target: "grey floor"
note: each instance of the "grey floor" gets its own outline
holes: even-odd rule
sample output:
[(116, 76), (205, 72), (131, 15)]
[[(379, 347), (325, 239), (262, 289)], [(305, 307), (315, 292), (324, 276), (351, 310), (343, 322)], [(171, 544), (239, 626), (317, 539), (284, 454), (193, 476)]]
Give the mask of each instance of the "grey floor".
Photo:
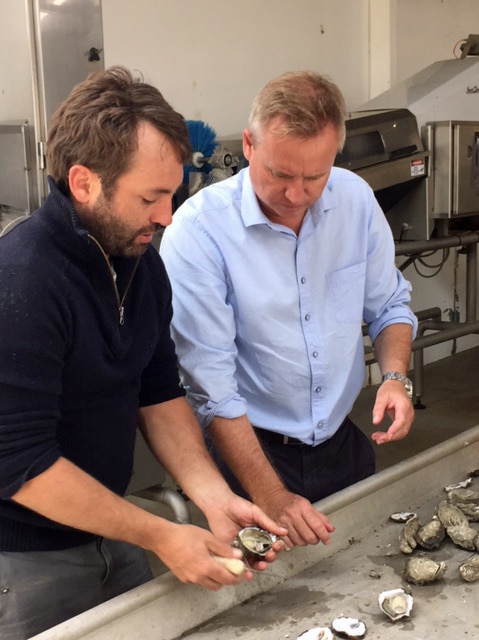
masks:
[[(414, 423), (408, 436), (400, 441), (376, 446), (378, 472), (390, 466), (479, 424), (479, 346), (448, 357), (424, 366), (424, 375), (422, 403), (426, 408), (416, 409)], [(369, 386), (362, 391), (350, 416), (364, 432), (369, 434), (377, 429), (371, 425), (371, 412), (377, 387)], [(410, 377), (414, 382), (414, 371)]]

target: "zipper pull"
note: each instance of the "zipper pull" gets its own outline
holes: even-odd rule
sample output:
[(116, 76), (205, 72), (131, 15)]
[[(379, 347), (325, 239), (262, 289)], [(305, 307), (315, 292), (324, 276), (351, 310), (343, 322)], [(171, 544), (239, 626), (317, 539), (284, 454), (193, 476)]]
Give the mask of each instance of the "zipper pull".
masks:
[(124, 325), (124, 307), (122, 304), (119, 308), (119, 323), (120, 325)]

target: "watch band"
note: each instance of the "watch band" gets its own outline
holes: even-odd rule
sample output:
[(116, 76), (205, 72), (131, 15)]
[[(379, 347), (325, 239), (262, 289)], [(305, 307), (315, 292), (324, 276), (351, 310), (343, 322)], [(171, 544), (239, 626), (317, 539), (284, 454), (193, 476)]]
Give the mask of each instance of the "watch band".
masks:
[(386, 373), (382, 376), (381, 384), (382, 383), (388, 380), (396, 380), (402, 383), (405, 388), (408, 395), (410, 399), (412, 399), (413, 391), (413, 385), (410, 379), (405, 376), (399, 372), (395, 371), (390, 371)]

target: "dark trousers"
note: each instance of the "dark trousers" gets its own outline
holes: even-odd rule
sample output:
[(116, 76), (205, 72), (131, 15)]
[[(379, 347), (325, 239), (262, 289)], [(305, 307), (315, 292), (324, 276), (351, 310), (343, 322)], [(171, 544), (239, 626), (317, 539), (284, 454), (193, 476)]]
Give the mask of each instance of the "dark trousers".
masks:
[[(305, 497), (313, 503), (375, 473), (375, 453), (369, 440), (350, 419), (346, 418), (340, 428), (330, 439), (316, 446), (301, 444), (283, 444), (280, 437), (271, 437), (263, 430), (255, 430), (265, 454), (287, 488), (292, 492)], [(245, 492), (217, 451), (212, 447), (213, 457), (232, 490), (239, 495), (247, 497)]]
[(0, 552), (0, 640), (25, 640), (84, 611), (100, 604), (151, 579), (152, 575), (144, 551), (127, 543), (101, 538), (94, 542), (77, 547), (58, 551), (26, 552)]

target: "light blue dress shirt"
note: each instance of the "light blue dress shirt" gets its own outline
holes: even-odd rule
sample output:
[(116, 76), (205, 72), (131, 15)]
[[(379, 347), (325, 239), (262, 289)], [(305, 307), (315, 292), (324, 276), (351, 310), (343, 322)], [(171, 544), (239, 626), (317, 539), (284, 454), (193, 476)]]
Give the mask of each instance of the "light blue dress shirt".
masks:
[(260, 209), (246, 168), (231, 178), (201, 190), (178, 209), (159, 246), (172, 283), (174, 316), (171, 332), (176, 343), (182, 377), (191, 404), (203, 428), (216, 416), (232, 418), (247, 414), (252, 425), (298, 438), (309, 444), (317, 444), (332, 436), (349, 412), (363, 384), (365, 371), (362, 321), (366, 323), (372, 341), (384, 327), (394, 323), (408, 323), (416, 330), (417, 320), (408, 306), (411, 288), (394, 264), (394, 244), (388, 223), (369, 186), (354, 173), (334, 167), (320, 199), (307, 212), (298, 235), (285, 226), (271, 223)]

